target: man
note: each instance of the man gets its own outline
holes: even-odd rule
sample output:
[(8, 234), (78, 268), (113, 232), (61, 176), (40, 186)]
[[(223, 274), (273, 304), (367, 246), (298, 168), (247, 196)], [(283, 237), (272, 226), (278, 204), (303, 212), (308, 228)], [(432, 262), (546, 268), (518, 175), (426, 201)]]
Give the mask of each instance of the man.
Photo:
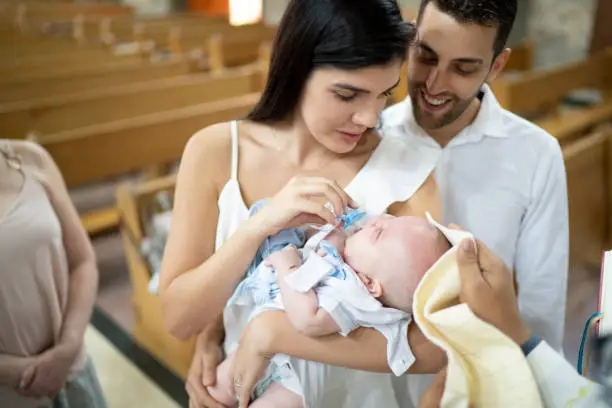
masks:
[[(411, 138), (426, 146), (439, 152), (440, 158), (435, 174), (441, 195), (445, 224), (457, 223), (476, 235), (515, 272), (521, 314), (531, 330), (558, 351), (562, 348), (565, 313), (569, 238), (566, 177), (562, 155), (558, 142), (542, 129), (501, 108), (488, 85), (502, 71), (511, 51), (505, 47), (517, 12), (517, 0), (422, 0), (417, 21), (417, 39), (410, 51), (408, 63), (408, 99), (382, 112), (382, 131), (385, 137)], [(417, 406), (420, 396), (431, 380), (431, 376), (413, 376), (394, 378), (396, 395), (401, 407)]]

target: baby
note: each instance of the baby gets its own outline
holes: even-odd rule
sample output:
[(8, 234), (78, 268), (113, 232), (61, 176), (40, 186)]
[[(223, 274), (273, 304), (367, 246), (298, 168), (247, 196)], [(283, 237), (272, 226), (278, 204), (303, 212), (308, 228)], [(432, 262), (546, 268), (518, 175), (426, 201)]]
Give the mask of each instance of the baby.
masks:
[[(415, 360), (408, 346), (407, 329), (409, 324), (413, 293), (424, 273), (451, 247), (445, 237), (426, 220), (416, 217), (397, 217), (382, 215), (366, 220), (364, 212), (352, 210), (342, 217), (338, 226), (327, 225), (304, 244), (305, 234), (299, 229), (284, 230), (264, 242), (252, 266), (228, 303), (253, 307), (252, 318), (265, 310), (285, 310), (292, 324), (300, 331), (309, 336), (319, 336), (335, 333), (347, 335), (357, 327), (373, 327), (387, 337), (389, 365), (396, 375), (402, 375)], [(278, 404), (285, 407), (303, 408), (301, 387), (285, 356), (275, 356), (263, 377), (254, 390), (255, 401), (251, 406), (256, 407)], [(218, 384), (208, 389), (211, 395), (227, 407), (236, 406), (230, 370), (233, 353), (218, 367)]]

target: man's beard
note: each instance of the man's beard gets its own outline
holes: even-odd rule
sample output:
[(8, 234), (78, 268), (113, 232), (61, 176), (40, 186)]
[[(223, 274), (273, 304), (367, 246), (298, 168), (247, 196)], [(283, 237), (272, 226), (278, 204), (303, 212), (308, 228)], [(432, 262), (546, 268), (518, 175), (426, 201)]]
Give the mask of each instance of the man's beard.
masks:
[(430, 114), (425, 112), (423, 108), (421, 108), (422, 98), (421, 94), (422, 90), (426, 90), (426, 85), (423, 83), (409, 83), (409, 92), (412, 104), (413, 115), (418, 125), (424, 129), (433, 130), (439, 129), (451, 124), (455, 121), (468, 109), (476, 95), (468, 99), (460, 99), (457, 95), (451, 94), (444, 95), (451, 100), (445, 103), (452, 104), (451, 109), (446, 112), (442, 117), (434, 119)]

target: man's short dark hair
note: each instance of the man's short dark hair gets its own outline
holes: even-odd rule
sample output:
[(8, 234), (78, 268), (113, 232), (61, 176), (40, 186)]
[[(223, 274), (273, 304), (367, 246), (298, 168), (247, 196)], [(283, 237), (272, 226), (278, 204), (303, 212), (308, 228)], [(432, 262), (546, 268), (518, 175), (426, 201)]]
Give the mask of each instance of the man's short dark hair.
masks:
[(421, 0), (418, 19), (420, 21), (424, 10), (429, 3), (433, 3), (440, 11), (451, 16), (460, 23), (465, 24), (471, 23), (498, 28), (497, 35), (494, 44), (494, 57), (497, 57), (504, 49), (513, 26), (516, 16), (518, 7), (517, 0)]

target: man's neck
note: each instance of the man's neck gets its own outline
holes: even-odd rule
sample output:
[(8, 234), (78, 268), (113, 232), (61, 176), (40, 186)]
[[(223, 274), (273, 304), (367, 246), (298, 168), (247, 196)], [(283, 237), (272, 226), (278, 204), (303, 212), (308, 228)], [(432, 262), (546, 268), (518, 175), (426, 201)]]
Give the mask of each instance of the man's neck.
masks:
[(442, 148), (446, 147), (451, 141), (455, 137), (464, 129), (474, 121), (478, 114), (481, 104), (481, 100), (476, 96), (472, 102), (462, 115), (453, 122), (442, 128), (430, 130), (426, 130), (427, 134), (433, 138)]

